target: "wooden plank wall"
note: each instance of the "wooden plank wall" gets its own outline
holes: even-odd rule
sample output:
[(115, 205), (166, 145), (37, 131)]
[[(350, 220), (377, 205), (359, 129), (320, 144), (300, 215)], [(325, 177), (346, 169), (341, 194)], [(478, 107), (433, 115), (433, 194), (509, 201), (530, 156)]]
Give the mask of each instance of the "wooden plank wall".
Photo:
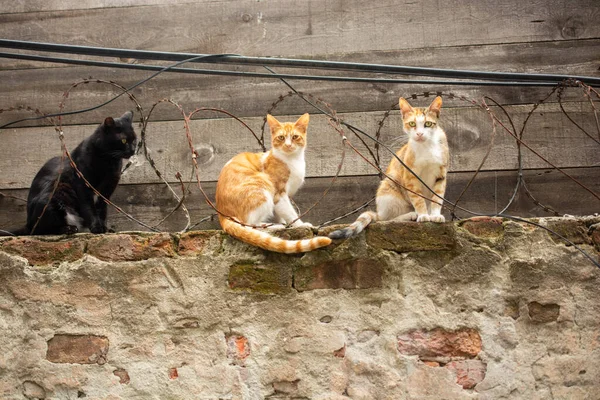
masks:
[[(596, 0), (519, 0), (447, 1), (329, 1), (181, 0), (53, 0), (42, 2), (0, 2), (0, 38), (120, 48), (198, 53), (233, 53), (251, 56), (273, 56), (489, 71), (548, 73), (600, 76), (600, 3)], [(459, 205), (474, 212), (489, 213), (500, 211), (512, 196), (517, 178), (518, 159), (516, 141), (499, 127), (494, 134), (488, 113), (465, 101), (445, 95), (442, 121), (450, 141), (451, 165), (447, 199), (456, 200), (491, 147), (490, 155)], [(297, 81), (290, 81), (296, 89), (327, 101), (340, 117), (374, 135), (385, 114), (402, 97), (429, 92), (451, 93), (481, 102), (485, 95), (504, 107), (490, 107), (508, 125), (505, 109), (519, 131), (535, 103), (546, 97), (552, 88), (534, 88)], [(581, 89), (569, 88), (562, 95), (562, 109), (555, 94), (530, 117), (522, 139), (538, 153), (596, 193), (600, 193), (600, 137), (592, 107)], [(189, 112), (198, 107), (220, 107), (240, 117), (260, 135), (264, 116), (289, 89), (278, 80), (165, 73), (132, 91), (146, 114), (156, 101), (169, 97)], [(32, 114), (26, 111), (9, 109), (29, 106), (45, 112), (56, 112), (65, 92), (76, 82), (90, 77), (130, 86), (151, 74), (147, 72), (0, 59), (0, 125)], [(61, 153), (55, 130), (44, 121), (35, 121), (0, 130), (0, 229), (24, 224), (27, 187), (45, 160)], [(529, 195), (521, 188), (508, 212), (522, 217), (551, 215), (537, 204), (541, 203), (563, 214), (590, 214), (600, 211), (600, 200), (527, 149), (523, 150), (523, 165)], [(272, 112), (282, 120), (293, 119), (305, 112), (312, 113), (307, 154), (307, 184), (294, 199), (302, 211), (318, 201), (336, 173), (341, 157), (341, 137), (314, 109), (296, 97), (281, 102)], [(220, 168), (237, 152), (261, 150), (257, 142), (238, 122), (216, 113), (202, 113), (191, 123), (195, 147), (199, 150), (203, 185), (211, 197)], [(377, 171), (347, 148), (342, 168), (328, 195), (304, 219), (318, 224), (343, 215), (372, 198), (378, 183)], [(151, 225), (159, 222), (178, 204), (141, 155), (124, 177), (112, 200), (134, 216)], [(161, 172), (180, 194), (181, 190), (174, 177), (177, 171), (190, 178), (191, 162), (180, 113), (173, 107), (161, 104), (152, 115), (146, 141)], [(63, 118), (65, 138), (71, 149), (108, 115), (118, 116), (135, 105), (124, 97), (98, 110)], [(107, 84), (81, 84), (70, 91), (64, 109), (74, 110), (100, 104), (119, 92)], [(206, 219), (198, 228), (218, 227), (195, 182), (189, 184), (186, 203), (193, 223)], [(399, 145), (400, 117), (396, 107), (381, 127), (381, 140), (390, 146)], [(139, 230), (141, 226), (112, 211), (109, 224), (116, 230)], [(186, 217), (180, 209), (159, 226), (164, 230), (180, 230), (186, 225)], [(318, 71), (277, 68), (277, 72), (322, 74)], [(365, 147), (348, 131), (348, 139), (367, 155)], [(228, 66), (238, 70), (265, 72), (259, 67)], [(380, 161), (383, 166), (391, 159), (389, 153), (380, 150)], [(425, 106), (432, 99), (420, 96), (412, 103)], [(107, 61), (149, 63), (145, 61), (103, 59)], [(468, 217), (468, 212), (457, 211), (457, 216)], [(198, 65), (202, 68), (220, 68), (213, 65)]]

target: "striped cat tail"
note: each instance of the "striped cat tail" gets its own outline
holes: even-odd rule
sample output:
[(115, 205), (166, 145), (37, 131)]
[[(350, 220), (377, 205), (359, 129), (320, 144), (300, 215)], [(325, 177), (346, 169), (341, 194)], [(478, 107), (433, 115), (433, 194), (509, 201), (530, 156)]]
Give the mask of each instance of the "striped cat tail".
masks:
[(343, 229), (334, 231), (327, 236), (332, 239), (343, 239), (352, 237), (357, 235), (361, 232), (372, 222), (377, 220), (377, 214), (372, 211), (368, 211), (361, 214), (354, 223)]
[(300, 240), (286, 240), (275, 237), (266, 232), (241, 225), (226, 218), (219, 216), (220, 223), (224, 231), (236, 238), (251, 245), (259, 247), (266, 250), (282, 253), (298, 253), (311, 251), (321, 247), (327, 246), (331, 243), (331, 239), (323, 236), (318, 236), (310, 239)]

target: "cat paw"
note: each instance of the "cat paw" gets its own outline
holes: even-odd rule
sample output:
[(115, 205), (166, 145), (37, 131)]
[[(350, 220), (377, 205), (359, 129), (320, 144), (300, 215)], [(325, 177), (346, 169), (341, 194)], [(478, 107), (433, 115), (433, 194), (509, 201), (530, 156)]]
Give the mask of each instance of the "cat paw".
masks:
[(75, 234), (79, 232), (79, 230), (77, 226), (72, 225), (68, 225), (66, 226), (65, 226), (62, 233), (68, 235)]
[(427, 214), (422, 214), (417, 216), (417, 222), (428, 222), (432, 220), (432, 216), (431, 216)]
[(445, 221), (445, 217), (442, 215), (430, 215), (430, 220), (431, 222), (440, 223), (444, 223)]
[(99, 224), (95, 225), (94, 225), (90, 228), (90, 232), (96, 234), (106, 233), (107, 231), (107, 227)]
[(405, 215), (407, 215), (407, 220), (410, 221), (417, 221), (418, 217), (418, 214), (415, 212), (409, 212), (409, 213)]

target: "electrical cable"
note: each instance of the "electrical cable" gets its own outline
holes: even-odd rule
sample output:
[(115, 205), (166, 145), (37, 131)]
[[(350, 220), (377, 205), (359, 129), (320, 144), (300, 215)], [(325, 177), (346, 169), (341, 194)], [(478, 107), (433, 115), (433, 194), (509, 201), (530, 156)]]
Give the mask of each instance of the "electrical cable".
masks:
[[(258, 78), (279, 79), (271, 74), (243, 71), (221, 70), (214, 70), (190, 68), (180, 68), (170, 67), (163, 71), (161, 70), (166, 67), (143, 64), (134, 64), (64, 58), (0, 52), (0, 58), (18, 59), (41, 62), (61, 63), (66, 64), (91, 66), (137, 70), (172, 72), (192, 74), (253, 77)], [(543, 82), (539, 81), (531, 82), (507, 81), (467, 81), (445, 80), (420, 80), (410, 79), (376, 78), (322, 75), (279, 74), (279, 76), (289, 79), (324, 81), (349, 82), (380, 83), (403, 84), (448, 85), (473, 86), (512, 86), (535, 87), (552, 87), (556, 86), (556, 82)], [(182, 61), (189, 62), (187, 59)]]
[(192, 62), (227, 63), (261, 66), (265, 65), (289, 67), (312, 68), (362, 71), (369, 72), (451, 78), (464, 78), (471, 79), (475, 78), (491, 80), (534, 81), (548, 81), (556, 83), (569, 79), (580, 80), (591, 86), (600, 86), (600, 78), (585, 76), (557, 74), (540, 74), (496, 72), (431, 68), (348, 62), (297, 59), (266, 57), (250, 57), (232, 54), (220, 57), (218, 61), (211, 55), (205, 55), (190, 53), (162, 52), (156, 51), (121, 49), (71, 45), (0, 39), (0, 47), (27, 50), (43, 51), (96, 56), (174, 61), (195, 60)]

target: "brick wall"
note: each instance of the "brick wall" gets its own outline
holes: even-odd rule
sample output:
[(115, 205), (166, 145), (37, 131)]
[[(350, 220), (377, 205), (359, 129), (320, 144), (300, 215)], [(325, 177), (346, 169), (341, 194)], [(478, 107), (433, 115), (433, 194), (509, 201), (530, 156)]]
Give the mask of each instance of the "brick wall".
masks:
[[(295, 256), (273, 254), (245, 245), (217, 231), (170, 234), (130, 233), (60, 237), (7, 238), (0, 241), (0, 394), (1, 399), (350, 399), (597, 399), (600, 392), (600, 270), (573, 248), (550, 236), (545, 230), (496, 218), (444, 224), (375, 224), (357, 238), (335, 243), (326, 249)], [(547, 219), (538, 221), (564, 234), (598, 261), (600, 245), (599, 217), (578, 219)], [(299, 229), (285, 234), (310, 237), (311, 231)]]

